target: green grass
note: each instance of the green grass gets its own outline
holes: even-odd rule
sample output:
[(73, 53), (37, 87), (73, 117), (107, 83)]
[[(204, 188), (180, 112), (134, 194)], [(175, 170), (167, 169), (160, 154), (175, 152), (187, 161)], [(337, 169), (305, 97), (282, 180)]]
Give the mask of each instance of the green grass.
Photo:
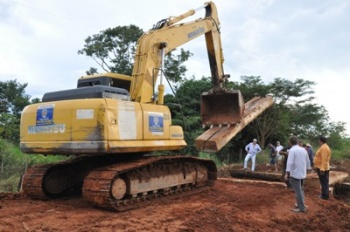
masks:
[(66, 159), (66, 156), (52, 156), (34, 155), (30, 155), (22, 153), (18, 147), (0, 138), (0, 192), (17, 191), (20, 180), (24, 174), (25, 170), (29, 167), (37, 164), (54, 163)]

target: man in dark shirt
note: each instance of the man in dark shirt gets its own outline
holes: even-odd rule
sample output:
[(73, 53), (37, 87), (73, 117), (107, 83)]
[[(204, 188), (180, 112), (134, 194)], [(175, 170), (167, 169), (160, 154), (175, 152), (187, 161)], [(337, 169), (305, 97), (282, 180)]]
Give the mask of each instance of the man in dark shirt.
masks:
[(284, 180), (284, 175), (285, 177), (287, 162), (288, 156), (288, 152), (290, 148), (290, 146), (288, 146), (284, 148), (278, 153), (282, 156), (283, 161), (282, 166), (283, 164), (282, 169), (282, 180), (286, 181), (285, 182), (287, 187), (290, 188), (291, 188), (291, 186), (289, 182), (289, 180)]
[(268, 172), (271, 171), (270, 168), (270, 166), (274, 166), (275, 168), (275, 172), (278, 172), (277, 164), (276, 162), (277, 152), (275, 147), (270, 143), (268, 145), (270, 148), (270, 161), (268, 165), (267, 164), (268, 170), (267, 170)]

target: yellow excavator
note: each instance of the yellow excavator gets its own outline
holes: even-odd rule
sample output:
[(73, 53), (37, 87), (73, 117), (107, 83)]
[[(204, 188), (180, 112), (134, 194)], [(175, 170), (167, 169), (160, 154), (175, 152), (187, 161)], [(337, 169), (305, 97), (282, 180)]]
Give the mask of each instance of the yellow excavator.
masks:
[[(23, 110), (20, 129), (21, 137), (20, 147), (23, 152), (30, 154), (58, 154), (76, 157), (59, 163), (31, 167), (25, 173), (22, 186), (24, 193), (30, 197), (39, 199), (64, 197), (80, 193), (85, 200), (94, 206), (116, 211), (125, 211), (148, 204), (155, 198), (177, 196), (195, 193), (213, 185), (217, 177), (217, 168), (214, 161), (181, 155), (174, 156), (150, 155), (155, 151), (180, 150), (186, 146), (182, 127), (172, 124), (170, 109), (164, 103), (164, 94), (163, 75), (164, 57), (167, 53), (180, 46), (204, 34), (211, 72), (212, 89), (201, 96), (201, 113), (203, 125), (209, 129), (195, 140), (197, 148), (209, 152), (218, 151), (251, 121), (272, 104), (272, 97), (255, 98), (244, 104), (240, 91), (225, 89), (223, 84), (228, 76), (223, 73), (223, 57), (217, 11), (214, 2), (207, 2), (200, 8), (189, 11), (179, 16), (160, 21), (155, 27), (141, 36), (138, 41), (132, 76), (109, 73), (85, 76), (80, 78), (76, 89), (45, 93), (41, 103), (29, 105)], [(184, 23), (180, 21), (205, 8), (205, 17)], [(154, 90), (158, 79), (158, 94)]]

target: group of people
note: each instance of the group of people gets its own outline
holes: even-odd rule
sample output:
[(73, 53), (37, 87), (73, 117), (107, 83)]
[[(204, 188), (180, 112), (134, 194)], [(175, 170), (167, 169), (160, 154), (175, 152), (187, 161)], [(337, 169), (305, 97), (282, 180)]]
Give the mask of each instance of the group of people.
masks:
[[(294, 190), (297, 203), (295, 205), (292, 211), (297, 212), (306, 212), (306, 208), (304, 200), (304, 181), (308, 171), (315, 170), (319, 178), (321, 189), (321, 195), (318, 197), (325, 200), (329, 200), (329, 177), (330, 165), (331, 151), (327, 143), (326, 137), (322, 136), (319, 137), (319, 148), (315, 154), (310, 144), (303, 145), (296, 136), (290, 136), (288, 143), (289, 143), (288, 147), (283, 148), (278, 141), (276, 147), (271, 144), (268, 144), (270, 149), (269, 156), (270, 160), (268, 166), (272, 165), (275, 167), (275, 171), (278, 171), (277, 161), (283, 161), (282, 176), (286, 183), (287, 187), (291, 188)], [(248, 160), (252, 159), (252, 165), (251, 170), (255, 172), (256, 155), (262, 151), (261, 147), (257, 143), (257, 139), (252, 139), (254, 140), (245, 147), (247, 154), (244, 161), (244, 168), (247, 169)]]

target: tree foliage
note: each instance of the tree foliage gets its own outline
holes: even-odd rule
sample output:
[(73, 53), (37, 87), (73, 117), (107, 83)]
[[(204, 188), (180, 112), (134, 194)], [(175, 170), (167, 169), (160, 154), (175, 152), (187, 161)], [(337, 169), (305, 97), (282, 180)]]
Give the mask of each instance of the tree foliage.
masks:
[(27, 83), (23, 84), (20, 83), (15, 80), (8, 80), (10, 81), (2, 82), (0, 80), (0, 112), (1, 114), (5, 113), (9, 113), (15, 115), (20, 115), (21, 112), (25, 106), (29, 104), (29, 102), (30, 96), (25, 93), (25, 88), (27, 87)]
[[(202, 92), (206, 92), (211, 88), (211, 84), (210, 79), (202, 78), (204, 79), (198, 80), (193, 79), (187, 80), (183, 80), (178, 88), (176, 88), (176, 92), (175, 96), (171, 95), (165, 95), (165, 102), (170, 103), (169, 107), (171, 111), (173, 120), (173, 124), (179, 125), (183, 127), (185, 132), (185, 138), (188, 145), (182, 152), (189, 154), (197, 155), (199, 154), (194, 145), (194, 141), (196, 137), (200, 135), (203, 131), (201, 126), (200, 111), (200, 97)], [(180, 107), (176, 106), (175, 108), (172, 104), (179, 104)]]
[[(86, 55), (94, 59), (97, 64), (106, 72), (113, 72), (128, 75), (132, 75), (132, 69), (133, 59), (136, 49), (136, 45), (138, 38), (144, 33), (141, 29), (134, 25), (128, 26), (118, 26), (114, 28), (109, 28), (100, 32), (100, 33), (90, 36), (85, 39), (85, 43), (84, 48), (78, 51), (78, 54)], [(87, 74), (94, 74), (89, 72), (97, 72), (96, 68), (91, 68)]]
[[(118, 26), (114, 28), (109, 28), (100, 32), (100, 33), (86, 37), (84, 48), (78, 51), (78, 54), (89, 56), (94, 59), (97, 64), (101, 67), (104, 72), (110, 72), (128, 75), (132, 75), (134, 59), (138, 40), (142, 35), (144, 33), (142, 29), (134, 25), (127, 26)], [(170, 81), (177, 82), (184, 78), (187, 68), (184, 64), (192, 54), (188, 51), (181, 49), (178, 54), (174, 51), (167, 54), (165, 58), (165, 67), (164, 74)], [(87, 71), (87, 75), (98, 73), (98, 68), (92, 67)]]
[(0, 82), (0, 137), (7, 140), (15, 143), (19, 143), (19, 132), (20, 116), (22, 111), (24, 107), (30, 103), (30, 96), (25, 93), (25, 89), (27, 86), (27, 84), (22, 84), (14, 80), (8, 80), (10, 81)]

